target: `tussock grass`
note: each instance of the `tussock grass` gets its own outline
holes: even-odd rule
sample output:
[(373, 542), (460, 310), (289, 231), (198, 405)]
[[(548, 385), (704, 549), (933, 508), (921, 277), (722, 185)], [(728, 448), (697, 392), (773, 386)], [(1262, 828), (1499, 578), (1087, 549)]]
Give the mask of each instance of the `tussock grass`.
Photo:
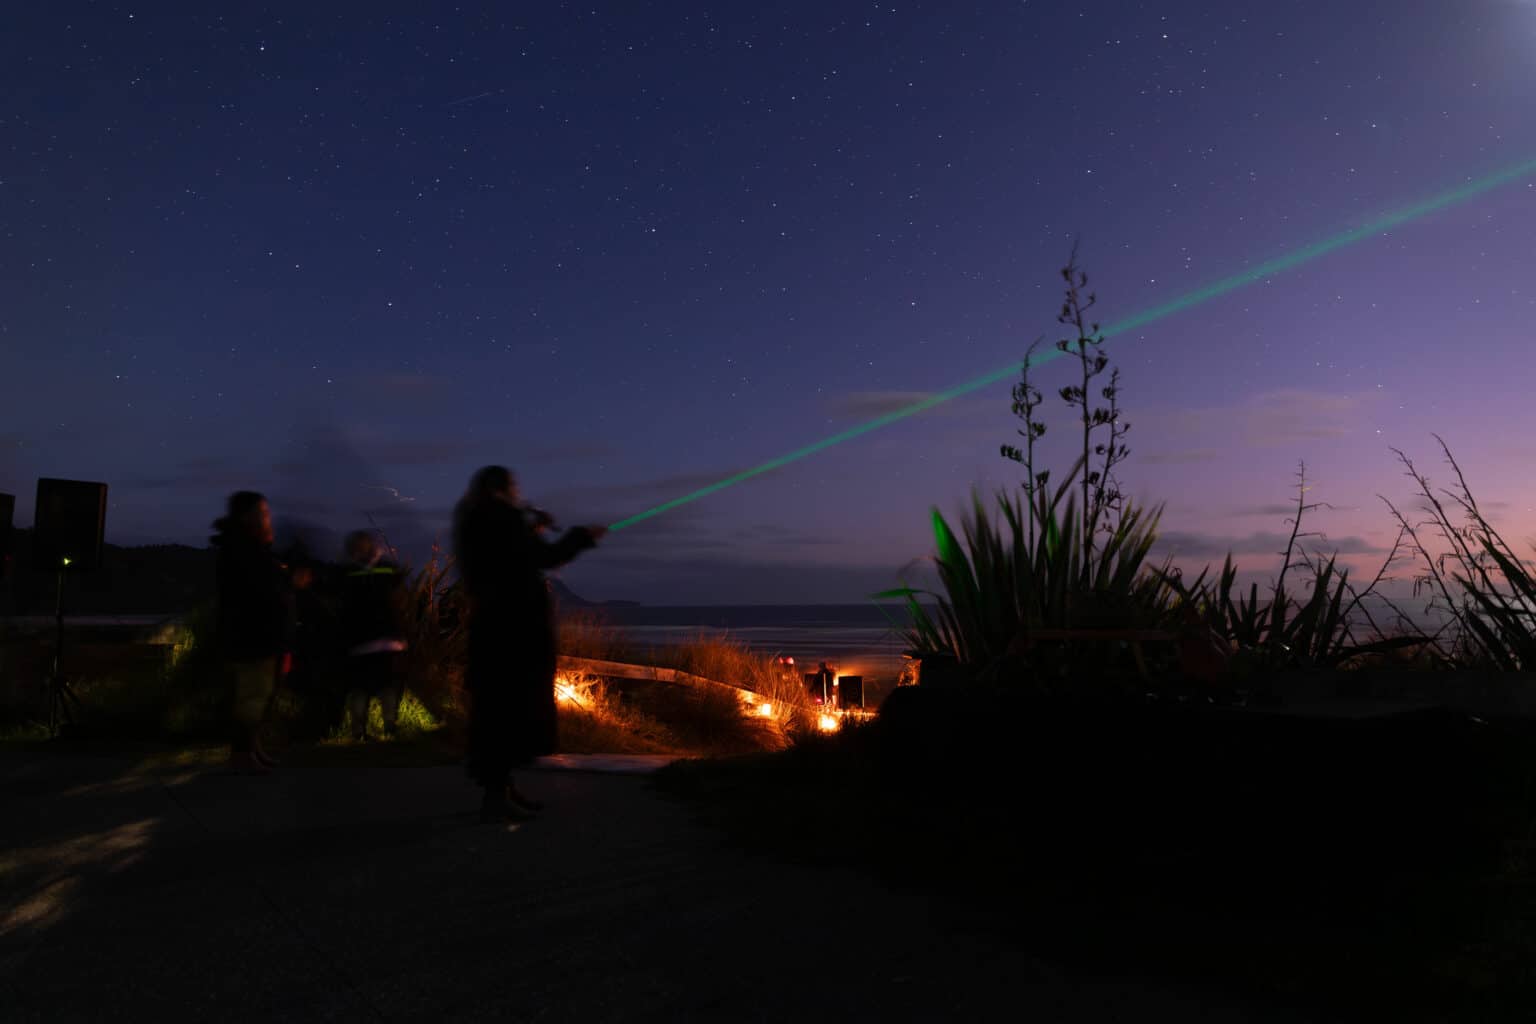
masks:
[[(661, 648), (650, 655), (649, 660), (658, 666), (673, 668), (750, 692), (771, 706), (771, 718), (787, 736), (814, 731), (817, 710), (798, 672), (784, 669), (774, 657), (753, 652), (743, 643), (728, 637), (701, 633), (686, 642)], [(694, 700), (698, 707), (705, 708), (714, 700), (723, 710), (725, 698), (699, 696)]]
[(578, 609), (560, 613), (557, 623), (559, 649), (562, 654), (577, 657), (623, 662), (634, 662), (643, 656), (643, 649), (636, 645), (617, 628), (612, 625), (599, 610)]
[(675, 733), (655, 717), (624, 699), (618, 691), (594, 677), (561, 675), (557, 680), (559, 741), (562, 752), (580, 754), (596, 753), (619, 754), (672, 754), (681, 752), (683, 745)]
[[(1422, 566), (1415, 580), (1415, 595), (1428, 594), (1431, 607), (1450, 613), (1450, 629), (1433, 637), (1432, 651), (1446, 664), (1511, 672), (1536, 670), (1536, 562), (1518, 555), (1484, 515), (1462, 471), (1444, 440), (1434, 435), (1456, 480), (1456, 487), (1436, 489), (1405, 453), (1393, 450), (1418, 489), (1419, 512), (1429, 518), (1415, 522), (1386, 499), (1382, 498)], [(1442, 543), (1438, 550), (1431, 547), (1430, 539), (1438, 537)]]

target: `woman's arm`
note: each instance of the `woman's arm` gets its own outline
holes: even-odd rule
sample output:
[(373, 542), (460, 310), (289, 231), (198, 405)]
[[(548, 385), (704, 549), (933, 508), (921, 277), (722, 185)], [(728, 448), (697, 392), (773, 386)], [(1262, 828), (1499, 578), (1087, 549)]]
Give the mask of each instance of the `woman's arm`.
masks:
[(533, 529), (524, 529), (524, 543), (529, 561), (541, 570), (554, 568), (569, 562), (583, 551), (595, 546), (596, 539), (592, 531), (585, 527), (574, 527), (569, 529), (555, 542), (546, 542)]

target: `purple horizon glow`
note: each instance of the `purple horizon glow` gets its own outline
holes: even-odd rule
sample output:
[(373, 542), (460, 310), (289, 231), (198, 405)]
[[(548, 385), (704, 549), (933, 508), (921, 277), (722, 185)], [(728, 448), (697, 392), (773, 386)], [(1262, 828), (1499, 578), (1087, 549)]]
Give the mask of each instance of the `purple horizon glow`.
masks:
[[(438, 534), (469, 473), (488, 461), (512, 465), (530, 497), (568, 521), (612, 522), (1015, 359), (1037, 335), (1055, 339), (1060, 266), (1076, 236), (1106, 322), (1536, 154), (1536, 7), (1502, 0), (1405, 0), (1385, 16), (1363, 5), (1234, 3), (1215, 16), (1188, 0), (1145, 9), (1114, 4), (833, 9), (534, 12), (509, 21), (494, 7), (399, 19), (362, 5), (272, 13), (24, 12), (0, 39), (0, 353), (0, 489), (18, 494), (17, 522), (28, 524), (38, 475), (109, 481), (109, 540), (200, 542), (228, 490), (268, 491), (278, 513), (344, 531), (372, 515), (416, 547)], [(1231, 551), (1246, 570), (1272, 572), (1301, 459), (1323, 509), (1310, 521), (1356, 570), (1374, 574), (1396, 531), (1378, 493), (1413, 508), (1394, 445), (1441, 485), (1453, 483), (1431, 433), (1445, 436), (1483, 507), (1520, 552), (1536, 532), (1530, 330), (1536, 302), (1536, 183), (1512, 184), (1107, 343), (1132, 428), (1123, 480), (1138, 499), (1166, 503), (1164, 545), (1191, 569)], [(958, 513), (970, 491), (1018, 483), (996, 447), (1015, 438), (1006, 382), (623, 531), (564, 573), (578, 593), (657, 604), (858, 601), (931, 550), (927, 507)], [(1042, 367), (1049, 463), (1063, 471), (1073, 424), (1053, 390), (1071, 381), (1069, 362)]]

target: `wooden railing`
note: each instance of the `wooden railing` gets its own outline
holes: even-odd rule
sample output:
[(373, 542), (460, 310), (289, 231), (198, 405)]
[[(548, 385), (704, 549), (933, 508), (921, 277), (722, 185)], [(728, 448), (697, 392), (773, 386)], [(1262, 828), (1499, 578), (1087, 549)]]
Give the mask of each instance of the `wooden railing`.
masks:
[(739, 693), (751, 692), (738, 685), (710, 679), (675, 669), (561, 655), (557, 664), (559, 670), (602, 677), (673, 683), (710, 687), (725, 687)]

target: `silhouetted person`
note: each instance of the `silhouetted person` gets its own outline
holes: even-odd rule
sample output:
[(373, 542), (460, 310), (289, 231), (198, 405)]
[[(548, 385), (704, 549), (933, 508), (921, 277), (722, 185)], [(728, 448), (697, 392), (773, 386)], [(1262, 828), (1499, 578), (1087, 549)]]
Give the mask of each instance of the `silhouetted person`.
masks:
[(215, 522), (216, 535), (210, 541), (217, 549), (217, 643), (229, 676), (233, 699), (233, 734), (231, 744), (231, 765), (239, 772), (267, 774), (275, 763), (262, 747), (259, 733), (268, 713), (279, 680), (289, 667), (294, 623), (294, 603), (286, 570), (271, 549), (273, 533), (269, 507), (262, 494), (243, 490), (228, 497), (226, 515)]
[(822, 705), (830, 705), (832, 701), (832, 691), (835, 680), (835, 674), (826, 662), (820, 662), (818, 671), (815, 675), (816, 684), (820, 691), (819, 698)]
[(606, 531), (601, 527), (574, 527), (553, 543), (543, 540), (538, 514), (519, 507), (516, 481), (508, 468), (493, 466), (478, 470), (455, 511), (455, 548), (459, 571), (469, 602), (467, 689), (471, 698), (468, 743), (468, 772), (484, 790), (481, 817), (486, 822), (525, 819), (540, 806), (518, 792), (511, 780), (512, 769), (554, 752), (558, 743), (554, 681), (557, 659), (553, 605), (542, 571), (562, 565), (596, 543)]
[(406, 651), (404, 615), (403, 574), (395, 564), (385, 559), (374, 535), (366, 530), (349, 534), (346, 543), (347, 560), (339, 580), (340, 605), (339, 610), (340, 639), (346, 654), (344, 670), (348, 691), (347, 702), (351, 718), (351, 737), (356, 741), (365, 740), (370, 699), (379, 698), (385, 736), (394, 736), (404, 684), (401, 668), (401, 652)]
[(345, 703), (345, 681), (340, 679), (336, 601), (336, 567), (311, 560), (289, 565), (296, 607), (295, 636), (291, 668), (287, 680), (289, 688), (300, 695), (304, 712), (304, 726), (307, 733), (317, 737), (325, 737), (340, 726)]

